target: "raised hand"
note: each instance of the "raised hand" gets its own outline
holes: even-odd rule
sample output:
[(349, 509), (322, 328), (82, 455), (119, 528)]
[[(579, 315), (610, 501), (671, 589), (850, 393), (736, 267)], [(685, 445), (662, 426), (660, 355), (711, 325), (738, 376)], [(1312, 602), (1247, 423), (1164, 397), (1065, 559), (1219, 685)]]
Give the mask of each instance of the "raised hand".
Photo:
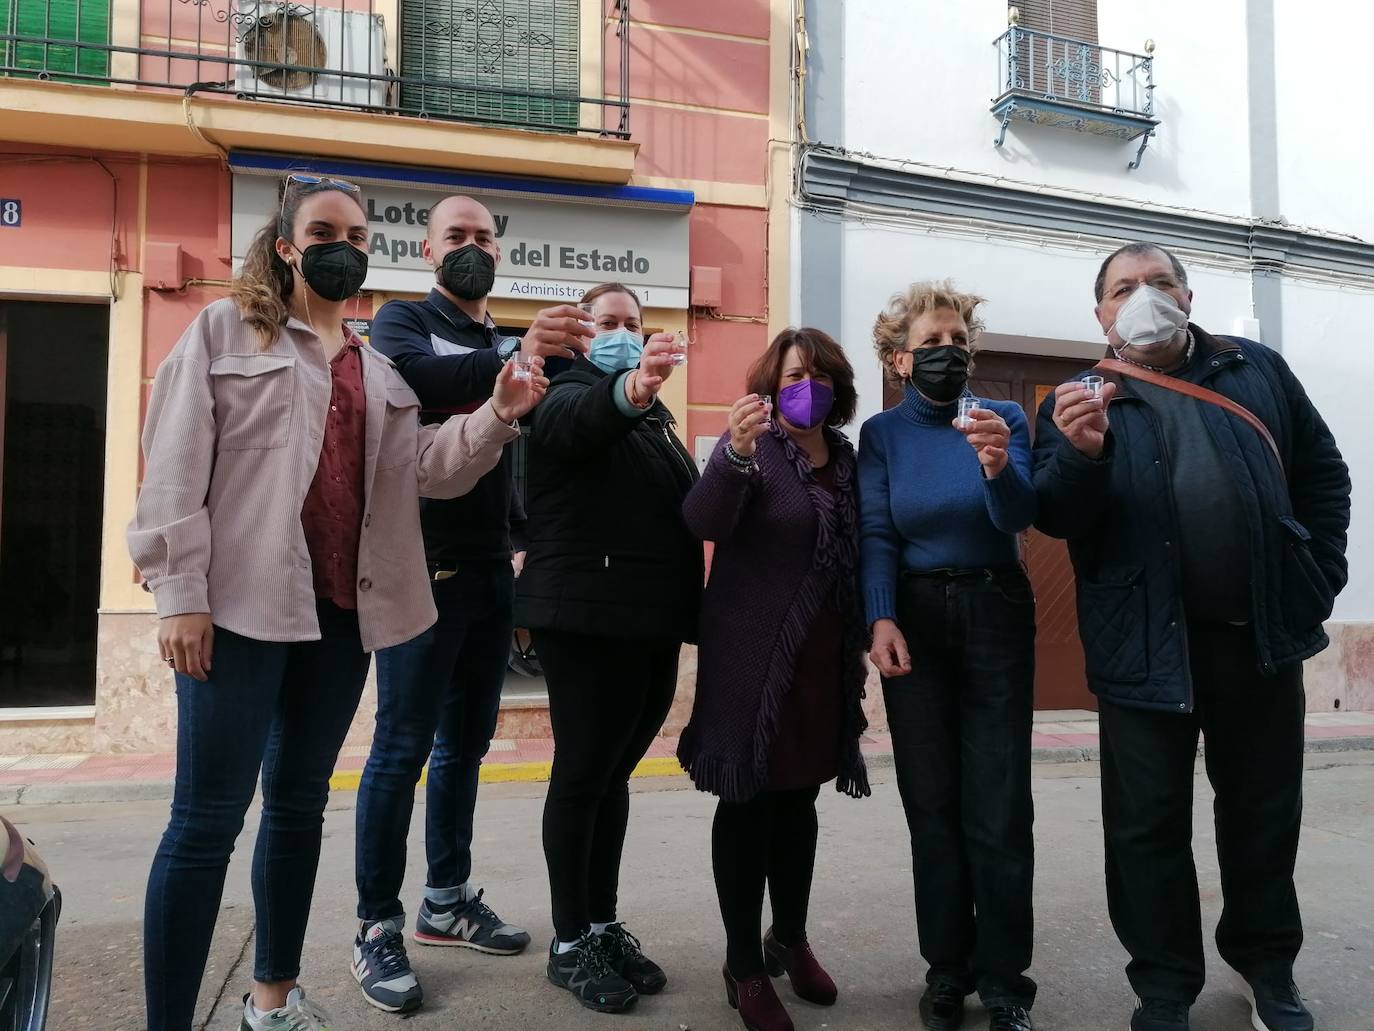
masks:
[(586, 354), (589, 348), (589, 342), (596, 332), (590, 315), (580, 308), (570, 305), (557, 305), (539, 311), (522, 339), (520, 350), (523, 355), (545, 357), (576, 358), (578, 354)]
[(641, 409), (651, 403), (673, 370), (672, 354), (679, 349), (674, 333), (659, 332), (650, 336), (646, 342), (638, 367), (627, 380), (626, 389), (629, 400)]
[(1105, 447), (1105, 436), (1109, 428), (1107, 409), (1117, 389), (1116, 384), (1108, 382), (1103, 385), (1100, 399), (1078, 381), (1062, 383), (1055, 391), (1054, 424), (1079, 452), (1092, 459), (1100, 458)]
[(498, 375), (492, 400), (493, 408), (498, 418), (509, 424), (522, 417), (534, 408), (543, 397), (550, 383), (543, 373), (544, 358), (536, 356), (531, 359), (531, 376), (527, 379), (516, 379), (514, 373), (514, 362), (506, 362)]
[(961, 425), (960, 420), (955, 419), (955, 428), (959, 430), (974, 449), (986, 477), (990, 479), (997, 477), (1006, 466), (1008, 458), (1007, 448), (1010, 440), (1010, 430), (1008, 425), (996, 412), (981, 408), (976, 408), (966, 413), (967, 425)]
[(758, 394), (751, 394), (737, 400), (732, 407), (728, 421), (731, 448), (740, 456), (747, 457), (754, 454), (758, 438), (769, 429), (771, 409)]

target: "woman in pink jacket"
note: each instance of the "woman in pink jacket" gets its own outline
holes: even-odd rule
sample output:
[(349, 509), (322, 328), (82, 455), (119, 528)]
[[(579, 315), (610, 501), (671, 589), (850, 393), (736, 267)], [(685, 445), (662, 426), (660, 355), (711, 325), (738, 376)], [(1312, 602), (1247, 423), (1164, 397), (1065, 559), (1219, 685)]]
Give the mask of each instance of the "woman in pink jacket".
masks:
[(359, 189), (351, 183), (295, 174), (282, 183), (282, 204), (254, 239), (230, 297), (204, 308), (158, 370), (144, 430), (145, 476), (128, 536), (132, 556), (157, 604), (161, 656), (175, 672), (178, 712), (177, 774), (171, 818), (154, 860), (145, 907), (145, 973), (148, 1031), (189, 1031), (218, 911), (228, 861), (261, 772), (263, 807), (251, 871), (257, 923), (254, 989), (244, 1000), (243, 1031), (326, 1031), (325, 1017), (296, 984), (317, 866), (329, 777), (363, 689), (371, 651), (410, 639), (435, 622), (421, 542), (417, 496), (452, 497), (466, 492), (499, 461), (504, 445), (519, 435), (512, 423), (537, 403), (547, 385), (540, 369), (523, 382), (504, 369), (489, 404), (435, 428), (418, 425), (419, 402), (392, 365), (344, 327), (344, 308), (366, 277), (368, 232)]

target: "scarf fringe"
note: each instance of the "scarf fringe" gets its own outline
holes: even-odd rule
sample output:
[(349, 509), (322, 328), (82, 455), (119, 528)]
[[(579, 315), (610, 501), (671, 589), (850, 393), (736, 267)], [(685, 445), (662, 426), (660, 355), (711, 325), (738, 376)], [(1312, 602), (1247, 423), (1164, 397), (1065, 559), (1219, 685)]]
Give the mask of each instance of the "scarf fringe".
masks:
[(818, 518), (812, 571), (795, 595), (773, 643), (767, 673), (762, 684), (753, 740), (752, 761), (728, 760), (699, 753), (694, 721), (685, 729), (678, 749), (678, 759), (697, 787), (732, 802), (746, 801), (767, 786), (769, 755), (794, 678), (796, 660), (817, 614), (832, 594), (844, 621), (842, 636), (844, 654), (856, 656), (844, 675), (845, 710), (842, 726), (835, 729), (841, 740), (837, 791), (857, 799), (872, 794), (858, 740), (868, 725), (862, 709), (866, 671), (861, 657), (867, 647), (866, 630), (858, 604), (857, 579), (857, 515), (853, 487), (855, 465), (853, 448), (843, 435), (827, 429), (826, 434), (836, 468), (834, 496), (817, 481), (809, 458), (776, 423), (770, 435), (799, 479)]
[[(783, 621), (763, 688), (754, 745), (754, 778), (760, 785), (767, 782), (768, 759), (786, 698), (792, 687), (796, 658), (827, 595), (833, 592), (844, 621), (843, 638), (845, 655), (862, 655), (863, 645), (862, 621), (857, 608), (857, 514), (852, 486), (855, 465), (853, 448), (839, 432), (825, 432), (836, 470), (834, 495), (817, 481), (810, 458), (776, 423), (771, 434), (798, 476), (817, 514), (817, 534), (812, 568), (818, 574), (807, 578)], [(841, 734), (841, 767), (836, 789), (855, 797), (854, 791), (868, 792), (867, 772), (857, 741), (868, 725), (862, 710), (865, 675), (861, 659), (857, 660), (842, 686), (846, 695), (845, 719)]]

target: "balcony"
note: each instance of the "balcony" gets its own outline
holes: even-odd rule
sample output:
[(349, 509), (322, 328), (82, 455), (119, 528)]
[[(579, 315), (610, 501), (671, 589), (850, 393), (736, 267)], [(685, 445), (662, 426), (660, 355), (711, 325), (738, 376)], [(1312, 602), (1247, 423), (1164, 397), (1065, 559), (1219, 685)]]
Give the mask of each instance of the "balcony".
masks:
[(1139, 149), (1127, 168), (1136, 169), (1159, 122), (1154, 116), (1153, 42), (1147, 42), (1144, 54), (1130, 53), (1063, 36), (1021, 28), (1014, 8), (1009, 29), (993, 43), (997, 52), (997, 84), (991, 112), (1002, 124), (994, 146), (1002, 147), (1010, 124), (1015, 120), (1127, 141), (1140, 140)]
[[(147, 130), (124, 145), (164, 152), (193, 144), (168, 140), (172, 121), (181, 121), (181, 132), (217, 146), (287, 150), (318, 141), (318, 152), (359, 157), (406, 132), (407, 150), (458, 152), (471, 140), (477, 160), (463, 167), (534, 174), (571, 174), (591, 160), (576, 178), (626, 181), (632, 166), (629, 91), (629, 0), (94, 0), (0, 0), (0, 109), (15, 108), (0, 124), (0, 138), (47, 142), (39, 133), (42, 114), (92, 119), (95, 109), (120, 107), (114, 118)], [(520, 167), (521, 152), (533, 146), (564, 155), (539, 167)], [(46, 105), (32, 99), (38, 88), (49, 90)], [(616, 67), (618, 81), (607, 81), (603, 70)], [(298, 139), (264, 140), (265, 132)], [(517, 166), (501, 168), (502, 153)]]

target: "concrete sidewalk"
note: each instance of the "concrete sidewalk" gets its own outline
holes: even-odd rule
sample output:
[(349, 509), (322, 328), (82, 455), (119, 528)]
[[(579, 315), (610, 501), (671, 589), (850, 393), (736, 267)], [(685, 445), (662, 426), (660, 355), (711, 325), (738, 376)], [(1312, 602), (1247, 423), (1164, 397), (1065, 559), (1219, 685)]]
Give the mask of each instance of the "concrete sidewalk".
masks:
[[(0, 756), (0, 805), (39, 804), (74, 802), (120, 802), (171, 798), (176, 756), (171, 753), (149, 754), (76, 754)], [(1094, 762), (1100, 757), (1096, 714), (1083, 710), (1036, 712), (1032, 743), (1034, 762)], [(553, 757), (552, 739), (494, 740), (480, 772), (482, 783), (536, 782), (548, 780)], [(1374, 712), (1332, 712), (1309, 714), (1306, 719), (1307, 752), (1374, 750)], [(678, 741), (674, 736), (657, 738), (633, 775), (640, 777), (682, 776), (682, 771), (675, 757)], [(330, 786), (338, 792), (357, 789), (368, 749), (348, 747), (340, 754)], [(891, 766), (892, 747), (889, 733), (870, 733), (860, 743), (871, 768)]]

